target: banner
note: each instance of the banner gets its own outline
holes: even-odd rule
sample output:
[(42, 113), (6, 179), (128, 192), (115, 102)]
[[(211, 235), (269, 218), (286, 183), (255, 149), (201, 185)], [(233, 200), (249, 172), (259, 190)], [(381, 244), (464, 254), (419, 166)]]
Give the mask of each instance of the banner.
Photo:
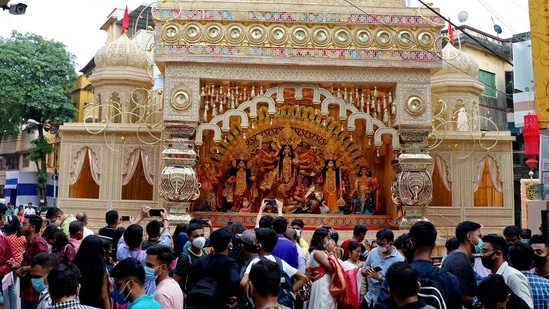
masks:
[(534, 76), (535, 98), (534, 102), (536, 114), (539, 116), (539, 129), (545, 129), (548, 127), (549, 113), (549, 74), (547, 74), (549, 63), (549, 14), (545, 13), (549, 11), (549, 0), (529, 0), (529, 9), (531, 32), (532, 57)]

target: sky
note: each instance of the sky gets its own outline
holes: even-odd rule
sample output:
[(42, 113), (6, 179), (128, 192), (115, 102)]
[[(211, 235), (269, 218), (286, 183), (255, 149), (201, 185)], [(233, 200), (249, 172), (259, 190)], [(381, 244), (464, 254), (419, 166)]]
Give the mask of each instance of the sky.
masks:
[[(13, 30), (38, 34), (46, 38), (62, 42), (67, 46), (68, 51), (77, 56), (77, 72), (95, 55), (95, 52), (106, 42), (106, 33), (99, 29), (104, 23), (111, 12), (116, 8), (124, 9), (126, 5), (130, 11), (143, 4), (146, 5), (156, 3), (156, 1), (130, 0), (58, 0), (51, 2), (43, 0), (11, 0), (10, 4), (22, 2), (28, 5), (26, 14), (18, 16), (9, 14), (7, 10), (0, 13), (0, 36), (8, 38)], [(439, 7), (442, 15), (450, 18), (453, 23), (457, 25), (463, 24), (458, 20), (458, 13), (465, 10), (468, 14), (468, 19), (464, 24), (477, 28), (490, 34), (497, 35), (493, 29), (494, 22), (504, 29), (500, 37), (507, 38), (515, 34), (529, 31), (528, 8), (528, 0), (424, 0), (425, 3), (433, 3), (433, 7)], [(417, 7), (422, 6), (418, 0), (407, 0), (411, 10), (418, 11)], [(350, 6), (349, 10), (357, 10)], [(424, 13), (424, 7), (419, 13)], [(348, 0), (353, 3), (356, 1)], [(365, 13), (368, 9), (364, 8)]]

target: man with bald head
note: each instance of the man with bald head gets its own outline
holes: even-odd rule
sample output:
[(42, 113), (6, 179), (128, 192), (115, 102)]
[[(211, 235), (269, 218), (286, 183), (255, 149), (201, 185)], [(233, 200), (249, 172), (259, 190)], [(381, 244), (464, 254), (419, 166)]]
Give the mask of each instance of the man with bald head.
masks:
[(88, 223), (88, 217), (86, 213), (82, 211), (76, 214), (76, 219), (84, 224), (84, 233), (83, 238), (84, 238), (90, 235), (94, 235), (94, 231), (90, 229), (87, 227)]

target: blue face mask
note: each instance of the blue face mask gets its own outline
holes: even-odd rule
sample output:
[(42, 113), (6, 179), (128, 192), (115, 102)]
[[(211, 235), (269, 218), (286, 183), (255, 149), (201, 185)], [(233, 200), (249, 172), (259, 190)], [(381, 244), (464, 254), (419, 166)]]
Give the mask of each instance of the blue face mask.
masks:
[(127, 299), (131, 293), (131, 289), (127, 296), (124, 296), (123, 292), (121, 292), (126, 288), (127, 284), (127, 282), (122, 289), (122, 291), (121, 291), (115, 288), (109, 295), (116, 303), (121, 305), (129, 303), (129, 301), (127, 301)]
[(45, 290), (47, 289), (47, 285), (44, 282), (44, 278), (42, 277), (38, 278), (31, 278), (31, 282), (33, 287), (36, 291), (40, 293)]
[(146, 266), (143, 268), (145, 269), (145, 273), (146, 277), (145, 279), (149, 281), (156, 281), (158, 275), (155, 274), (155, 270), (159, 267), (153, 268)]
[(116, 289), (115, 289), (110, 293), (109, 297), (110, 297), (118, 304), (122, 305), (127, 303), (129, 302), (125, 300), (123, 295), (122, 292)]
[(479, 241), (475, 246), (475, 252), (477, 253), (481, 253), (482, 251), (482, 247), (483, 243), (482, 239), (479, 239)]

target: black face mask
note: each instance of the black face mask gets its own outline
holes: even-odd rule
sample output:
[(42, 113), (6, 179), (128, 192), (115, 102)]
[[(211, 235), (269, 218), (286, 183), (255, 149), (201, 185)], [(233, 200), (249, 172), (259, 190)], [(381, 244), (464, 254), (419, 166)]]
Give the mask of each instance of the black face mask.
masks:
[(540, 268), (544, 266), (547, 262), (547, 255), (545, 256), (541, 256), (534, 254), (533, 259), (533, 263), (534, 267)]
[(491, 270), (495, 262), (496, 261), (492, 259), (493, 255), (497, 252), (493, 252), (492, 254), (481, 257), (481, 261), (483, 266), (488, 269)]

